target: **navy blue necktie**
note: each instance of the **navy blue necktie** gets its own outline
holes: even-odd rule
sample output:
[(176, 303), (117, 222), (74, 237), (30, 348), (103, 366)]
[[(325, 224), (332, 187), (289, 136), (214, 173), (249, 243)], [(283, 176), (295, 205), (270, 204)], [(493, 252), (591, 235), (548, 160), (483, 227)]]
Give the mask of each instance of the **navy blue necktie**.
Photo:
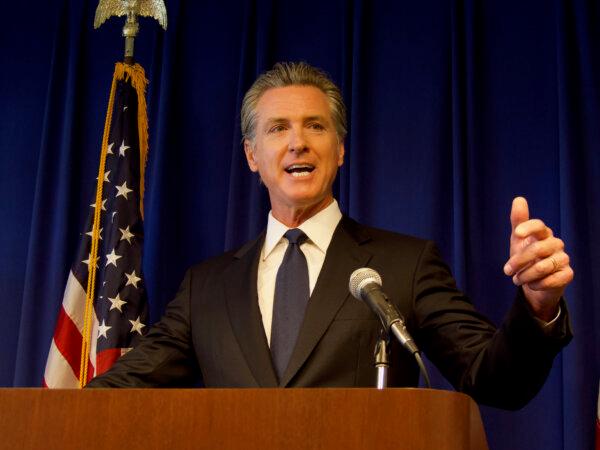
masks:
[(290, 229), (283, 235), (289, 242), (281, 264), (278, 270), (276, 279), (271, 334), (271, 343), (270, 347), (274, 366), (279, 380), (281, 380), (297, 340), (310, 294), (308, 268), (305, 256), (299, 246), (308, 238), (301, 229)]

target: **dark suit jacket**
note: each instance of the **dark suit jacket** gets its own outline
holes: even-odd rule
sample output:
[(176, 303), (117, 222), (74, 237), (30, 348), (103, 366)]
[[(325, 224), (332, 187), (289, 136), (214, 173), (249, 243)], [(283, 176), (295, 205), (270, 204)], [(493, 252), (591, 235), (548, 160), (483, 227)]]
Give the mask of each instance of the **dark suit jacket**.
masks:
[[(551, 335), (546, 335), (528, 311), (522, 294), (518, 294), (505, 322), (498, 330), (485, 318), (475, 311), (468, 299), (457, 289), (453, 278), (431, 242), (363, 226), (345, 216), (336, 229), (307, 309), (296, 346), (282, 380), (278, 381), (273, 368), (259, 310), (256, 285), (258, 262), (264, 239), (264, 233), (235, 252), (229, 252), (193, 267), (188, 271), (176, 297), (168, 306), (165, 314), (136, 348), (120, 359), (109, 372), (91, 381), (89, 387), (188, 386), (200, 379), (206, 387), (293, 387), (374, 386), (375, 373), (373, 352), (381, 324), (368, 307), (350, 295), (348, 289), (349, 276), (356, 268), (370, 266), (381, 274), (386, 293), (405, 317), (407, 326), (419, 346), (457, 389), (469, 393), (478, 401), (506, 408), (520, 407), (537, 393), (549, 372), (554, 356), (571, 338), (564, 302), (560, 322)], [(392, 342), (392, 366), (389, 376), (389, 386), (415, 386), (418, 381), (418, 369), (411, 355)]]

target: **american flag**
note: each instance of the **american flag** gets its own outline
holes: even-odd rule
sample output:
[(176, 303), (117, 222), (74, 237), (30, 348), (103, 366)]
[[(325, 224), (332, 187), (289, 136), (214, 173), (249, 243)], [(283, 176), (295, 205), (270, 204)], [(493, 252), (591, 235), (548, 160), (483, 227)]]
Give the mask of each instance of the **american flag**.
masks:
[[(131, 77), (126, 75), (115, 83), (114, 101), (106, 154), (102, 196), (98, 250), (96, 261), (90, 261), (93, 221), (96, 202), (91, 203), (86, 228), (81, 234), (81, 240), (76, 260), (71, 267), (44, 374), (44, 386), (51, 388), (79, 388), (80, 369), (88, 272), (90, 265), (95, 263), (97, 268), (96, 274), (87, 380), (108, 370), (119, 357), (133, 347), (146, 330), (148, 312), (145, 289), (142, 274), (143, 222), (141, 211), (140, 181), (143, 173), (144, 158), (140, 158), (140, 141), (138, 131), (138, 107), (145, 117), (145, 100), (138, 106), (138, 94), (132, 84)], [(145, 86), (145, 79), (141, 66), (124, 66), (120, 69), (126, 74), (132, 70), (139, 70)]]

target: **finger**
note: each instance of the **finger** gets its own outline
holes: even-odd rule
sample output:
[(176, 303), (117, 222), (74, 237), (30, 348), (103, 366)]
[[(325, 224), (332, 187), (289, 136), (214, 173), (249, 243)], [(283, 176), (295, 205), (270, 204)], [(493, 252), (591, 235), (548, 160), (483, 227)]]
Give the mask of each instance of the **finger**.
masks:
[(568, 266), (542, 279), (535, 282), (528, 283), (527, 286), (533, 290), (538, 291), (542, 291), (554, 289), (563, 289), (573, 280), (574, 276), (574, 272), (572, 268)]
[(539, 281), (544, 278), (569, 266), (569, 256), (564, 252), (559, 252), (548, 257), (537, 261), (513, 276), (513, 282), (517, 285), (527, 284)]
[(546, 226), (542, 220), (538, 219), (533, 219), (520, 223), (514, 230), (514, 235), (518, 238), (525, 238), (529, 236), (532, 236), (539, 240), (544, 239), (553, 235), (552, 229)]
[(504, 271), (506, 275), (513, 275), (522, 271), (538, 261), (539, 260), (546, 258), (556, 253), (563, 252), (564, 248), (564, 242), (558, 238), (552, 237), (539, 241), (535, 240), (524, 248), (514, 253), (507, 262), (504, 267)]
[(513, 232), (517, 226), (525, 221), (529, 220), (529, 210), (527, 202), (524, 197), (517, 197), (513, 199), (511, 210), (510, 219)]

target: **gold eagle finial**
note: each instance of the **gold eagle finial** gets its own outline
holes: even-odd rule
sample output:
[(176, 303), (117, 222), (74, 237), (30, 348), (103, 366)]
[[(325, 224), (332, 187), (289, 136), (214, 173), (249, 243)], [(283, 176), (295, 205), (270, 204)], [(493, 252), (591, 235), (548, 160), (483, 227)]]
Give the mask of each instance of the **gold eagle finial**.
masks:
[(167, 30), (167, 14), (165, 5), (163, 0), (100, 0), (96, 12), (94, 22), (94, 28), (99, 28), (106, 20), (112, 16), (125, 16), (134, 15), (138, 16), (151, 17), (157, 20), (163, 29)]
[(162, 28), (166, 30), (167, 26), (167, 17), (166, 8), (163, 0), (99, 0), (94, 21), (94, 28), (98, 28), (109, 18), (113, 16), (126, 16), (126, 20), (122, 33), (125, 38), (125, 63), (133, 63), (134, 44), (134, 40), (139, 30), (139, 25), (137, 19), (138, 16), (152, 17), (158, 21)]

